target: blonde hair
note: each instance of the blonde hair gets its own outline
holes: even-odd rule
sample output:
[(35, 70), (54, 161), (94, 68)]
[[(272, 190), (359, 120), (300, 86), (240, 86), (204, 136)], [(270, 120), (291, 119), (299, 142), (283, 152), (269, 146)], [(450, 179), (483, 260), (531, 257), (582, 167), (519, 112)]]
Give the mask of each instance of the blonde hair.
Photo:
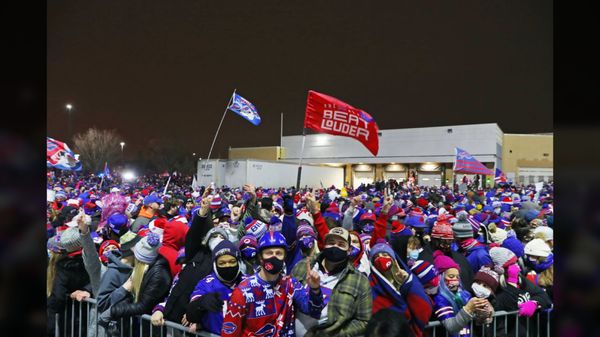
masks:
[(57, 253), (53, 252), (50, 252), (50, 257), (48, 262), (47, 271), (47, 297), (51, 297), (50, 296), (52, 292), (54, 282), (56, 270), (56, 263), (61, 260), (64, 256), (64, 254)]
[(136, 257), (134, 264), (132, 275), (132, 294), (134, 297), (134, 302), (138, 302), (140, 293), (141, 284), (144, 276), (149, 266), (149, 265), (140, 261)]
[(542, 240), (552, 249), (553, 249), (553, 241), (551, 240), (546, 240), (544, 233), (540, 232), (536, 232), (538, 233), (535, 233), (534, 239), (537, 238), (541, 239)]
[[(538, 274), (538, 285), (541, 287), (549, 287), (553, 286), (553, 279), (554, 269), (552, 264), (549, 268)], [(538, 259), (538, 263), (547, 261), (545, 257), (539, 257)]]
[(408, 240), (407, 244), (407, 248), (417, 249), (421, 248), (421, 243), (417, 237), (415, 236), (411, 236)]

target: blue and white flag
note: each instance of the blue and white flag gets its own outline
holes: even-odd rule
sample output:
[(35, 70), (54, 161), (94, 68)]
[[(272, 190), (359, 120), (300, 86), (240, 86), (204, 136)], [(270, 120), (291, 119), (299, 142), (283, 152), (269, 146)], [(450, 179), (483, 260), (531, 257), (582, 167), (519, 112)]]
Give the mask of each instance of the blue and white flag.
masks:
[(494, 175), (494, 173), (465, 150), (459, 148), (455, 148), (456, 152), (456, 157), (454, 165), (453, 171), (457, 173), (475, 174), (480, 175)]
[(236, 113), (256, 126), (261, 123), (261, 119), (255, 107), (252, 103), (236, 93), (234, 93), (232, 101), (228, 108), (232, 111)]

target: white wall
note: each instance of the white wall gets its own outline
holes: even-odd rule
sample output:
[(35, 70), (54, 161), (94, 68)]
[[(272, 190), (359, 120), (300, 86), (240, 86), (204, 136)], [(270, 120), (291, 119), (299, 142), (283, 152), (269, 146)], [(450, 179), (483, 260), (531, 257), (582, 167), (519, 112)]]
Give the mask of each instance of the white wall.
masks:
[[(202, 167), (207, 161), (199, 162), (197, 175), (199, 185), (208, 186), (212, 181), (218, 186), (226, 185), (232, 187), (240, 187), (246, 183), (251, 183), (256, 186), (273, 187), (288, 187), (296, 185), (298, 164), (253, 160), (211, 160), (206, 170)], [(307, 185), (310, 187), (319, 188), (322, 182), (324, 187), (334, 185), (342, 188), (344, 171), (343, 167), (334, 167), (303, 165), (301, 186)]]
[[(455, 157), (455, 147), (459, 147), (467, 151), (480, 161), (485, 162), (497, 162), (501, 155), (503, 132), (496, 123), (482, 124), (386, 130), (379, 130), (382, 134), (379, 138), (379, 152), (377, 157), (373, 156), (361, 143), (352, 138), (322, 134), (307, 135), (305, 144), (304, 159), (307, 163), (354, 163), (358, 162), (373, 163), (386, 163), (390, 162), (411, 163), (434, 162), (453, 162)], [(284, 136), (282, 142), (286, 155), (285, 160), (295, 160), (299, 158), (301, 148), (302, 136)], [(452, 133), (448, 133), (448, 129), (452, 129)]]

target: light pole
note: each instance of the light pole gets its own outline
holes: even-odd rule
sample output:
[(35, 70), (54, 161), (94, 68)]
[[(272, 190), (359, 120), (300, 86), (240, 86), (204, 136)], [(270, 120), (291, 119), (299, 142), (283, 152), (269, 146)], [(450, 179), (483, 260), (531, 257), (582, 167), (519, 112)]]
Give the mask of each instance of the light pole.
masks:
[(72, 104), (68, 103), (65, 107), (66, 107), (68, 116), (68, 137), (67, 141), (71, 142), (70, 141), (72, 136), (72, 128), (71, 115), (72, 117), (71, 111), (73, 107)]
[(121, 164), (123, 164), (123, 151), (125, 144), (125, 142), (120, 142), (121, 150)]

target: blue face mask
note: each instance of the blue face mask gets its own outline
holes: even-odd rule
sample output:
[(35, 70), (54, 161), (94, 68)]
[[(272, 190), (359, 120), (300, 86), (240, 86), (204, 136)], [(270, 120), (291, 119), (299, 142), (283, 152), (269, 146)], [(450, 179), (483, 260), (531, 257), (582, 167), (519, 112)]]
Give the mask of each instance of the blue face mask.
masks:
[(417, 250), (410, 250), (408, 253), (408, 257), (409, 259), (414, 261), (418, 260), (419, 255), (419, 251)]
[(305, 236), (299, 240), (299, 247), (303, 250), (305, 250), (312, 249), (314, 245), (314, 238), (310, 236)]
[(242, 257), (246, 260), (249, 260), (255, 257), (257, 253), (257, 249), (254, 247), (249, 246), (242, 249), (241, 252)]
[(363, 233), (367, 234), (371, 234), (374, 230), (374, 224), (370, 223), (367, 223), (363, 226), (362, 231)]
[(356, 247), (352, 246), (352, 250), (350, 254), (349, 253), (349, 257), (352, 261), (353, 260), (359, 255), (360, 251), (360, 249)]

